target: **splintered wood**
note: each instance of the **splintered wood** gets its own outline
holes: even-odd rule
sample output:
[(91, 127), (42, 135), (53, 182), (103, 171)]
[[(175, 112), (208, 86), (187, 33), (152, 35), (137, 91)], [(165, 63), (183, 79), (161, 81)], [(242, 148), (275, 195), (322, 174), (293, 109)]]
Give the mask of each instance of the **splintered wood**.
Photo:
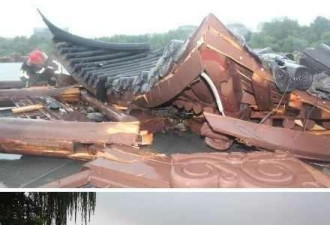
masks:
[(126, 114), (120, 110), (112, 106), (106, 105), (102, 102), (91, 96), (86, 92), (83, 92), (81, 95), (81, 99), (86, 102), (91, 106), (97, 109), (101, 112), (109, 119), (115, 121), (136, 121), (136, 118), (133, 117)]
[(15, 89), (10, 89), (0, 90), (0, 99), (16, 98), (25, 97), (36, 97), (45, 96), (54, 97), (66, 102), (76, 102), (80, 100), (80, 91), (78, 87), (74, 87), (70, 86), (70, 87), (59, 88), (49, 87), (35, 87), (31, 88)]
[(105, 122), (101, 123), (85, 122), (73, 122), (53, 120), (21, 119), (12, 118), (0, 118), (0, 151), (3, 152), (23, 154), (51, 156), (73, 157), (86, 159), (90, 159), (94, 158), (95, 151), (90, 151), (89, 146), (96, 145), (104, 146), (110, 144), (119, 144), (132, 146), (137, 144), (139, 137), (139, 122)]

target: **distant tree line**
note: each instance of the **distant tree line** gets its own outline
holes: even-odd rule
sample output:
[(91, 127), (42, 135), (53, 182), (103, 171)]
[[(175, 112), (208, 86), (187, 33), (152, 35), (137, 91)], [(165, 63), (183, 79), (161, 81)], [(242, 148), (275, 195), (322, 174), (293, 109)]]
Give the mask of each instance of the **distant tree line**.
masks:
[[(330, 19), (323, 17), (318, 17), (308, 26), (303, 26), (298, 23), (298, 21), (286, 17), (284, 18), (279, 18), (269, 22), (262, 23), (258, 32), (251, 32), (242, 24), (238, 23), (234, 24), (229, 24), (228, 27), (245, 38), (248, 44), (253, 48), (259, 48), (270, 47), (277, 52), (289, 52), (300, 51), (309, 46), (314, 46), (322, 42), (330, 45)], [(185, 40), (192, 34), (197, 27), (193, 26), (183, 26), (165, 33), (161, 33), (138, 35), (116, 35), (109, 37), (103, 37), (97, 39), (113, 42), (124, 42), (128, 43), (135, 42), (149, 42), (153, 48), (161, 48), (166, 46), (171, 39)], [(10, 55), (16, 53), (26, 55), (31, 51), (35, 49), (40, 49), (50, 53), (53, 47), (51, 40), (43, 37), (38, 37), (34, 35), (30, 37), (24, 37), (6, 38), (0, 37), (0, 56)]]
[(261, 24), (261, 28), (259, 32), (252, 33), (250, 40), (248, 40), (249, 45), (254, 48), (258, 48), (271, 47), (274, 51), (279, 52), (289, 52), (300, 51), (309, 46), (314, 46), (323, 43), (330, 45), (330, 20), (324, 17), (318, 17), (308, 26), (302, 26), (295, 20), (290, 19), (286, 17)]
[(66, 225), (71, 217), (76, 221), (78, 213), (80, 214), (82, 225), (88, 225), (91, 215), (94, 214), (96, 203), (96, 194), (89, 192), (44, 192), (32, 192), (28, 193), (20, 192), (0, 193), (0, 225), (53, 225), (51, 224), (60, 225)]
[(109, 37), (104, 37), (100, 38), (100, 40), (112, 42), (132, 43), (133, 42), (148, 42), (151, 46), (153, 48), (162, 48), (166, 46), (170, 41), (174, 39), (179, 40), (185, 40), (198, 28), (195, 26), (182, 26), (174, 30), (171, 30), (165, 33), (146, 34), (142, 35), (116, 35)]
[(6, 38), (0, 37), (0, 56), (9, 56), (13, 54), (27, 55), (30, 52), (36, 49), (44, 50), (46, 52), (51, 52), (53, 47), (52, 42), (49, 38), (40, 37), (33, 35), (30, 37), (20, 36), (12, 38)]

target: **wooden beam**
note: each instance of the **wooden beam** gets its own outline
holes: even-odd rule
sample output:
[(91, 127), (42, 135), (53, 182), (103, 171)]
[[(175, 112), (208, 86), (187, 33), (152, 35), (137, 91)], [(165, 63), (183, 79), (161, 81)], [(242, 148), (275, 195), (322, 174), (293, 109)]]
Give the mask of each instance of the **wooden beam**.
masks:
[(8, 89), (17, 88), (21, 88), (25, 87), (25, 86), (24, 82), (20, 81), (0, 81), (0, 89)]
[(267, 149), (276, 150), (283, 150), (291, 152), (298, 157), (323, 161), (330, 161), (330, 153), (329, 149), (330, 137), (327, 133), (321, 134), (323, 133), (316, 134), (312, 132), (302, 131), (283, 128), (268, 126), (270, 125), (259, 124), (229, 117), (225, 117), (205, 112), (204, 114), (209, 124), (214, 131), (235, 137), (249, 146), (251, 145)]
[(103, 146), (110, 144), (117, 144), (130, 146), (137, 145), (139, 140), (139, 122), (106, 122), (102, 123), (84, 122), (55, 121), (27, 119), (7, 118), (0, 118), (0, 152), (36, 155), (53, 156), (90, 159), (94, 157), (88, 147), (95, 144)]
[(80, 89), (77, 87), (71, 86), (63, 88), (58, 88), (50, 87), (46, 86), (48, 87), (35, 87), (29, 88), (0, 90), (0, 99), (16, 98), (29, 97), (37, 97), (44, 96), (55, 97), (60, 99), (64, 101), (72, 102), (79, 101), (80, 95)]
[(82, 92), (81, 95), (81, 99), (86, 102), (91, 106), (95, 108), (104, 114), (109, 120), (116, 121), (137, 121), (137, 119), (136, 118), (125, 113), (120, 110), (116, 109), (116, 108), (105, 104), (93, 97), (86, 92)]

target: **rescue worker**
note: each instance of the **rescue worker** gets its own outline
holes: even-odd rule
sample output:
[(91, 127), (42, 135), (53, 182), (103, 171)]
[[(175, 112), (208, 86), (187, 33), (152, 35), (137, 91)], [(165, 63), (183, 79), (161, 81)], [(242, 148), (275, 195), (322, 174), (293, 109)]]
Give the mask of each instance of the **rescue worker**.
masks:
[(67, 72), (61, 64), (54, 60), (50, 60), (47, 55), (43, 51), (35, 50), (29, 54), (27, 59), (23, 63), (21, 70), (21, 79), (25, 84), (26, 87), (48, 85), (54, 86), (59, 75), (64, 74), (68, 74)]

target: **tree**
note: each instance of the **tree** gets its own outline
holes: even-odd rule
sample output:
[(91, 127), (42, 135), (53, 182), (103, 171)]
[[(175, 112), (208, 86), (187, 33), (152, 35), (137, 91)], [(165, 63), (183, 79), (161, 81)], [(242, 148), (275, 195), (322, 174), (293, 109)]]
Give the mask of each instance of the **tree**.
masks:
[(313, 39), (312, 41), (314, 42), (319, 40), (323, 33), (328, 32), (330, 31), (330, 20), (327, 19), (327, 18), (319, 16), (314, 20), (310, 26), (311, 32), (311, 33), (315, 34), (313, 35)]
[(321, 42), (326, 44), (330, 46), (330, 31), (323, 33), (321, 37)]
[(261, 26), (260, 32), (253, 33), (251, 39), (249, 43), (251, 47), (256, 48), (271, 47), (274, 51), (279, 52), (288, 52), (301, 51), (308, 46), (315, 46), (323, 42), (329, 44), (330, 41), (328, 32), (330, 31), (330, 20), (324, 17), (318, 17), (308, 26), (300, 26), (298, 22), (294, 20), (288, 18), (284, 18), (276, 19), (270, 22), (263, 23)]
[(109, 37), (105, 37), (99, 38), (100, 40), (112, 42), (132, 43), (135, 42), (146, 42), (150, 43), (151, 47), (156, 49), (160, 48), (164, 48), (172, 39), (181, 40), (185, 41), (196, 29), (197, 28), (194, 26), (182, 26), (174, 30), (171, 30), (166, 33), (145, 34), (141, 35), (116, 35)]
[(91, 214), (94, 213), (96, 202), (96, 193), (78, 193), (74, 192), (66, 193), (61, 192), (55, 193), (48, 192), (48, 193), (41, 192), (39, 193), (0, 193), (0, 225), (51, 225), (53, 222), (57, 225), (65, 225), (67, 222), (68, 216), (72, 217), (77, 218), (77, 213), (81, 213), (82, 222), (86, 225), (89, 222)]
[(299, 37), (299, 36), (301, 32), (301, 28), (297, 21), (286, 17), (278, 19), (268, 22), (263, 23), (262, 28), (262, 32), (278, 40), (281, 40), (286, 38), (291, 35), (292, 36), (294, 36)]
[(261, 48), (270, 47), (275, 51), (279, 51), (280, 49), (279, 45), (276, 40), (276, 39), (266, 34), (259, 32), (261, 33), (253, 33), (250, 41), (249, 44), (252, 48)]
[(304, 39), (299, 38), (289, 35), (291, 36), (289, 36), (281, 41), (281, 49), (285, 50), (285, 52), (289, 52), (300, 51), (304, 50), (308, 45), (308, 41)]

